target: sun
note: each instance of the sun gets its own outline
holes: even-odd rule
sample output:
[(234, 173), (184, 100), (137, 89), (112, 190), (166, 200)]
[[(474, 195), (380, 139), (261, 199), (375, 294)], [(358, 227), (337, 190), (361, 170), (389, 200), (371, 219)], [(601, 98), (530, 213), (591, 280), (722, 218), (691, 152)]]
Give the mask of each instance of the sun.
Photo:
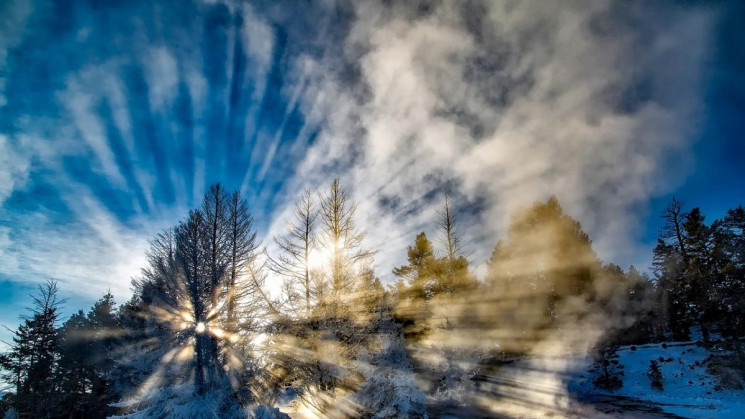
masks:
[(197, 334), (201, 334), (205, 332), (206, 328), (205, 324), (202, 322), (198, 322), (195, 327), (195, 331)]
[(324, 266), (328, 259), (329, 259), (330, 251), (326, 249), (314, 249), (309, 253), (308, 258), (308, 265), (311, 270), (320, 269)]

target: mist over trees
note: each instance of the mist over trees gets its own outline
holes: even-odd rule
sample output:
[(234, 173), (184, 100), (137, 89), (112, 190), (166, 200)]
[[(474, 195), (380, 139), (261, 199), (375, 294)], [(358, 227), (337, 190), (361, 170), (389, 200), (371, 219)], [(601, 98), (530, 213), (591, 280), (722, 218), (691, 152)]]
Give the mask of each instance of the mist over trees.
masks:
[[(632, 266), (626, 269), (599, 259), (579, 222), (566, 214), (555, 196), (513, 213), (506, 236), (495, 242), (484, 277), (479, 279), (461, 232), (478, 226), (461, 225), (454, 202), (445, 196), (440, 212), (433, 214), (434, 238), (421, 231), (401, 253), (407, 263), (392, 269), (396, 282), (385, 286), (377, 276), (373, 263), (376, 249), (367, 248), (350, 195), (338, 179), (319, 192), (304, 191), (283, 234), (269, 239), (275, 246), (264, 247), (257, 236), (249, 204), (241, 194), (217, 184), (210, 187), (199, 207), (192, 210), (175, 226), (153, 234), (145, 265), (133, 282), (133, 297), (119, 306), (108, 292), (86, 312), (80, 310), (64, 321), (58, 317), (62, 302), (55, 281), (43, 283), (32, 297), (32, 305), (0, 359), (1, 378), (6, 387), (1, 409), (17, 417), (284, 417), (274, 406), (287, 399), (316, 415), (330, 417), (425, 417), (430, 409), (467, 403), (484, 394), (484, 374), (498, 375), (499, 366), (518, 358), (542, 354), (591, 353), (594, 362), (590, 370), (596, 387), (615, 390), (624, 384), (616, 350), (622, 345), (690, 339), (698, 331), (704, 344), (717, 344), (726, 349), (737, 368), (745, 370), (742, 342), (745, 329), (745, 212), (742, 206), (729, 210), (723, 218), (708, 222), (702, 211), (673, 199), (662, 215), (665, 223), (655, 248), (651, 277)], [(656, 388), (663, 388), (657, 364), (650, 366), (650, 380)]]

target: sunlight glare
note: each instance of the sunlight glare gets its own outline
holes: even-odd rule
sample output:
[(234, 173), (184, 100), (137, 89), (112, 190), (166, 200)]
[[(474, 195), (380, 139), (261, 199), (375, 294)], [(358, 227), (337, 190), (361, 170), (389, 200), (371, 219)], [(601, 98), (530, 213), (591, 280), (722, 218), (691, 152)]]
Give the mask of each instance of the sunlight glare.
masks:
[(308, 265), (311, 270), (315, 270), (320, 269), (324, 266), (324, 264), (327, 259), (326, 254), (330, 252), (328, 252), (317, 249), (315, 249), (309, 253), (308, 258)]

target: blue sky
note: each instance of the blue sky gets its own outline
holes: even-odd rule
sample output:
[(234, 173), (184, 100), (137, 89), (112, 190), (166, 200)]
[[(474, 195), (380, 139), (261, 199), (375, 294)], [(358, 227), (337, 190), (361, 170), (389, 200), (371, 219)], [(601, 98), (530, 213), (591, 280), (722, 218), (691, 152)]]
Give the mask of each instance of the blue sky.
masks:
[(745, 60), (738, 50), (745, 44), (745, 32), (739, 23), (745, 9), (739, 2), (613, 2), (545, 4), (479, 2), (393, 3), (385, 7), (373, 3), (196, 1), (51, 1), (5, 0), (0, 8), (0, 322), (12, 327), (28, 303), (27, 293), (43, 280), (57, 278), (69, 311), (86, 308), (110, 287), (120, 303), (129, 297), (129, 282), (142, 265), (148, 238), (181, 218), (213, 181), (242, 191), (248, 199), (265, 243), (281, 232), (292, 205), (304, 188), (323, 188), (338, 175), (359, 203), (360, 222), (368, 231), (368, 246), (380, 249), (376, 269), (383, 279), (405, 256), (403, 250), (419, 230), (433, 234), (434, 215), (446, 192), (454, 197), (475, 265), (481, 265), (506, 228), (511, 210), (554, 194), (590, 233), (602, 258), (624, 265), (648, 266), (662, 208), (673, 194), (713, 217), (744, 201)]

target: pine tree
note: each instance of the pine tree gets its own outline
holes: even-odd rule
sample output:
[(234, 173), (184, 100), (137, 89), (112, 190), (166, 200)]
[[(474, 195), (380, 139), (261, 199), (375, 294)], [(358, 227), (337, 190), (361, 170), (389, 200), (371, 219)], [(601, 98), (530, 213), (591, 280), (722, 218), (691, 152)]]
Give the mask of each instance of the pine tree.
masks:
[(576, 316), (581, 315), (567, 305), (567, 301), (581, 296), (588, 303), (596, 299), (596, 282), (602, 272), (602, 266), (592, 248), (592, 242), (576, 220), (565, 214), (554, 196), (544, 202), (537, 202), (532, 207), (514, 212), (506, 240), (497, 244), (489, 263), (487, 281), (494, 301), (491, 305), (495, 327), (512, 336), (502, 338), (499, 343), (508, 352), (523, 352), (560, 325), (566, 328), (572, 325)]
[(408, 265), (404, 265), (393, 269), (393, 274), (397, 277), (405, 281), (407, 288), (406, 295), (401, 297), (428, 300), (433, 296), (435, 285), (435, 277), (438, 273), (437, 261), (434, 254), (434, 248), (432, 242), (428, 240), (427, 235), (423, 232), (416, 236), (414, 245), (408, 247), (407, 252)]
[(723, 285), (727, 281), (725, 273), (729, 264), (726, 221), (716, 220), (707, 226), (704, 216), (697, 207), (688, 212), (683, 212), (681, 203), (674, 199), (662, 215), (666, 221), (658, 240), (658, 244), (654, 251), (654, 268), (661, 294), (660, 310), (668, 319), (673, 338), (680, 340), (688, 339), (690, 324), (695, 323), (700, 327), (705, 342), (709, 342), (709, 329), (718, 325), (722, 315), (722, 301), (728, 287)]
[(684, 279), (685, 273), (689, 264), (688, 249), (684, 240), (684, 232), (685, 213), (683, 209), (683, 203), (673, 198), (664, 211), (661, 217), (666, 221), (660, 231), (657, 244), (654, 250), (653, 269), (659, 286), (661, 290), (659, 311), (669, 321), (669, 327), (675, 340), (687, 340), (690, 332), (690, 316), (688, 304), (689, 289)]
[(108, 292), (94, 304), (87, 316), (81, 310), (73, 315), (65, 322), (60, 330), (59, 363), (55, 379), (63, 390), (60, 396), (62, 409), (74, 416), (104, 417), (114, 412), (108, 405), (114, 401), (116, 396), (113, 392), (114, 354), (118, 348), (121, 332), (112, 293)]
[[(373, 253), (363, 247), (365, 232), (357, 227), (355, 218), (356, 206), (337, 180), (333, 181), (327, 194), (319, 196), (318, 214), (316, 219), (310, 194), (306, 193), (299, 203), (295, 221), (290, 227), (288, 234), (276, 240), (282, 254), (271, 259), (271, 271), (285, 277), (285, 300), (299, 301), (297, 312), (310, 311), (311, 315), (275, 316), (269, 326), (271, 336), (266, 345), (269, 368), (264, 372), (261, 381), (272, 383), (271, 388), (291, 383), (314, 392), (332, 394), (338, 390), (349, 391), (359, 386), (363, 374), (358, 369), (359, 355), (367, 353), (381, 328), (389, 331), (392, 327), (381, 327), (386, 321), (390, 323), (390, 317), (386, 317), (386, 294), (371, 267)], [(310, 256), (324, 258), (311, 269)], [(320, 397), (321, 410), (331, 407)]]
[(57, 380), (65, 391), (62, 397), (62, 409), (75, 415), (84, 415), (87, 410), (88, 396), (91, 390), (94, 374), (90, 357), (95, 356), (90, 346), (92, 329), (90, 322), (81, 309), (79, 312), (72, 315), (63, 325), (60, 331), (60, 356)]
[(683, 228), (685, 233), (684, 242), (687, 249), (688, 261), (683, 278), (688, 292), (687, 299), (689, 303), (692, 320), (696, 321), (701, 329), (704, 341), (709, 342), (709, 328), (715, 315), (717, 295), (716, 282), (718, 278), (717, 271), (721, 269), (717, 265), (717, 260), (715, 256), (714, 239), (719, 223), (715, 222), (710, 226), (705, 225), (705, 218), (699, 208), (693, 208), (685, 217)]
[(462, 251), (463, 246), (459, 227), (456, 222), (456, 215), (449, 197), (446, 195), (443, 207), (439, 215), (439, 220), (436, 226), (441, 235), (441, 240), (445, 250), (445, 254), (448, 260), (451, 261), (455, 260)]
[(715, 246), (717, 250), (717, 257), (721, 259), (719, 274), (720, 278), (716, 285), (718, 299), (716, 303), (718, 310), (720, 329), (723, 336), (731, 342), (737, 355), (741, 368), (745, 369), (745, 352), (742, 347), (741, 339), (745, 332), (745, 208), (739, 206), (728, 211), (725, 217), (721, 220), (720, 227), (715, 233)]
[(116, 304), (113, 296), (110, 291), (95, 303), (87, 315), (90, 331), (88, 338), (89, 355), (86, 360), (91, 371), (91, 395), (88, 409), (88, 413), (94, 416), (106, 416), (112, 413), (109, 404), (113, 402), (118, 395), (113, 392), (115, 360), (114, 353), (119, 348), (122, 329), (116, 311)]
[(29, 344), (30, 340), (29, 327), (25, 319), (13, 333), (12, 342), (9, 351), (0, 355), (0, 369), (3, 373), (0, 377), (4, 382), (9, 384), (9, 388), (13, 391), (3, 399), (9, 399), (9, 404), (11, 408), (25, 407), (26, 399), (28, 395), (25, 389), (25, 384), (28, 379), (28, 372), (30, 356), (30, 348)]
[(367, 233), (357, 227), (355, 218), (356, 210), (356, 205), (350, 201), (348, 193), (341, 185), (338, 178), (331, 183), (329, 191), (326, 195), (321, 197), (319, 213), (321, 228), (319, 236), (319, 246), (330, 254), (328, 279), (330, 284), (331, 296), (330, 307), (332, 315), (337, 315), (355, 286), (354, 281), (363, 265), (372, 257), (374, 252), (363, 248), (362, 243)]
[(663, 381), (662, 383), (663, 378), (661, 370), (659, 365), (657, 361), (651, 359), (647, 374), (650, 381), (650, 385), (653, 390), (663, 391)]
[(59, 358), (59, 336), (57, 326), (59, 305), (63, 302), (58, 299), (58, 288), (56, 282), (51, 280), (38, 286), (37, 294), (32, 295), (33, 305), (31, 315), (25, 319), (14, 334), (11, 350), (3, 356), (0, 365), (5, 372), (3, 378), (15, 384), (15, 395), (12, 406), (23, 416), (39, 418), (52, 417), (58, 409), (59, 389), (56, 374)]
[(357, 321), (371, 324), (379, 320), (383, 317), (383, 313), (388, 307), (387, 294), (380, 280), (375, 274), (371, 266), (368, 266), (361, 269), (354, 294), (354, 304)]
[(624, 374), (623, 369), (623, 365), (618, 361), (617, 346), (612, 344), (606, 344), (594, 353), (594, 362), (590, 370), (594, 375), (593, 385), (598, 388), (609, 391), (614, 391), (619, 389), (623, 386), (623, 382), (621, 378)]
[(445, 267), (441, 259), (436, 258), (433, 245), (424, 232), (416, 236), (414, 244), (408, 247), (407, 252), (408, 265), (404, 265), (393, 269), (393, 274), (399, 278), (402, 285), (398, 287), (397, 302), (394, 313), (396, 319), (402, 326), (405, 337), (409, 343), (416, 342), (425, 336), (429, 330), (428, 322), (431, 317), (431, 308), (428, 303), (435, 295), (440, 278), (445, 272)]

